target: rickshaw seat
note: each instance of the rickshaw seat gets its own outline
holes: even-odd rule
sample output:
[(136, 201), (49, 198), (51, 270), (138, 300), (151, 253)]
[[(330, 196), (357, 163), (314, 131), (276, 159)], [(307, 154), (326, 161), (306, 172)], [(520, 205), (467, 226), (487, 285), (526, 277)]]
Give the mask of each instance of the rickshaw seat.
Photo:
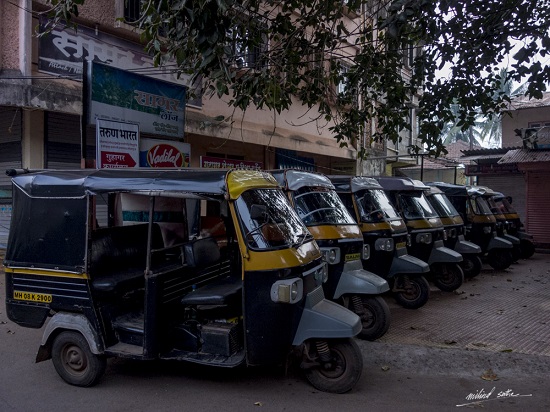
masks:
[(185, 263), (190, 267), (199, 268), (206, 267), (219, 261), (221, 257), (221, 253), (218, 245), (215, 239), (211, 237), (207, 238), (198, 239), (185, 245), (184, 246)]
[[(143, 284), (147, 253), (148, 224), (138, 224), (136, 225), (122, 226), (98, 229), (92, 233), (92, 242), (90, 264), (92, 279), (92, 288), (97, 291), (110, 293), (139, 287)], [(158, 249), (163, 247), (162, 233), (157, 223), (152, 225), (152, 249)], [(156, 256), (157, 261), (160, 256)]]
[(207, 284), (192, 291), (182, 298), (181, 303), (185, 305), (226, 305), (230, 303), (240, 301), (242, 289), (242, 280), (234, 276), (227, 276)]

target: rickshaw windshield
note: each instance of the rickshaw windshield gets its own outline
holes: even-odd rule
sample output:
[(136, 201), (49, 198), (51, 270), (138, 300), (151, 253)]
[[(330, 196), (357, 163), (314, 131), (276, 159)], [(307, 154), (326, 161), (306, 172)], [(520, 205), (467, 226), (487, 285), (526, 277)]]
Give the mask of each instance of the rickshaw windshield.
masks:
[(423, 192), (421, 191), (413, 191), (415, 192), (399, 193), (399, 199), (404, 216), (407, 219), (432, 218), (438, 216), (434, 209), (430, 205)]
[(445, 195), (439, 193), (431, 195), (431, 204), (440, 217), (452, 217), (460, 215), (457, 210)]
[(359, 209), (362, 222), (379, 222), (379, 221), (396, 219), (400, 218), (384, 191), (381, 189), (376, 189), (372, 190), (364, 190), (355, 193), (355, 199)]
[(497, 205), (497, 204), (493, 198), (488, 198), (486, 199), (490, 209), (493, 214), (503, 214), (505, 211)]
[(494, 214), (491, 211), (489, 204), (488, 204), (486, 199), (480, 196), (479, 196), (472, 199), (470, 199), (470, 204), (474, 213), (474, 214), (481, 215), (490, 215)]
[(236, 201), (236, 208), (243, 230), (245, 240), (250, 248), (264, 250), (283, 249), (302, 244), (313, 239), (311, 235), (299, 218), (280, 189), (252, 189), (244, 192)]
[(514, 214), (518, 213), (517, 212), (514, 208), (509, 202), (506, 198), (502, 198), (498, 199), (494, 199), (495, 202), (497, 206), (501, 209), (503, 213)]
[(306, 226), (321, 225), (346, 225), (350, 224), (357, 225), (353, 218), (347, 210), (335, 191), (330, 189), (318, 187), (302, 187), (294, 192), (295, 207), (298, 214)]

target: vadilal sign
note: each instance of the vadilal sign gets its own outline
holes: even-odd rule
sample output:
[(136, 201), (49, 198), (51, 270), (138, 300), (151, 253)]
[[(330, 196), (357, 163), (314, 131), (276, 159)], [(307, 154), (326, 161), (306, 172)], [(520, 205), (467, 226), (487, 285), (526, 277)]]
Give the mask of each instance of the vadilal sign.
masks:
[(140, 167), (173, 168), (189, 167), (190, 163), (190, 144), (174, 141), (151, 139), (143, 138), (140, 143)]

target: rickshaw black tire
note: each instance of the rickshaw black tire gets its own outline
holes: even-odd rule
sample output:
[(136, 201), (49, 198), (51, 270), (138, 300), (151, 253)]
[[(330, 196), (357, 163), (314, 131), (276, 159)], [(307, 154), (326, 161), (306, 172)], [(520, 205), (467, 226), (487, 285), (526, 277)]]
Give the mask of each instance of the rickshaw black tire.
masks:
[(513, 262), (517, 262), (521, 257), (521, 250), (520, 245), (515, 244), (513, 248), (511, 249), (512, 261)]
[(413, 293), (412, 297), (408, 297), (411, 295), (404, 292), (398, 292), (394, 293), (394, 298), (398, 304), (404, 308), (409, 309), (417, 309), (425, 305), (429, 299), (430, 293), (430, 287), (428, 281), (422, 276), (416, 276), (408, 278), (408, 282), (410, 282)]
[(527, 239), (521, 239), (520, 242), (521, 258), (526, 259), (532, 257), (535, 252), (535, 247), (532, 241), (531, 241)]
[(442, 291), (447, 292), (452, 292), (458, 289), (463, 284), (464, 280), (464, 274), (461, 267), (458, 263), (448, 263), (444, 264), (448, 275), (444, 277), (440, 276), (435, 271), (433, 281), (435, 286)]
[(513, 261), (511, 252), (507, 249), (494, 249), (488, 252), (487, 261), (492, 268), (496, 270), (504, 270), (510, 267)]
[[(362, 331), (356, 336), (359, 338), (364, 340), (373, 341), (383, 336), (389, 329), (391, 316), (389, 307), (385, 300), (380, 296), (361, 296), (363, 309), (367, 314), (358, 314), (362, 320), (363, 326)], [(365, 315), (370, 321), (367, 326), (364, 322), (368, 319), (364, 319)]]
[(470, 279), (475, 277), (481, 273), (482, 267), (482, 262), (481, 258), (477, 255), (469, 254), (465, 254), (467, 255), (463, 255), (463, 261), (461, 264), (464, 275), (464, 277)]
[(305, 369), (305, 375), (308, 381), (317, 389), (324, 392), (335, 393), (345, 393), (350, 391), (360, 379), (363, 368), (363, 357), (359, 347), (353, 338), (346, 339), (326, 339), (329, 348), (332, 361), (341, 371), (333, 369), (325, 370), (321, 367), (316, 367)]
[(60, 377), (68, 383), (75, 386), (86, 387), (92, 386), (96, 384), (104, 374), (106, 367), (106, 358), (92, 353), (86, 340), (80, 333), (72, 331), (64, 331), (55, 337), (52, 346), (52, 360), (55, 368)]

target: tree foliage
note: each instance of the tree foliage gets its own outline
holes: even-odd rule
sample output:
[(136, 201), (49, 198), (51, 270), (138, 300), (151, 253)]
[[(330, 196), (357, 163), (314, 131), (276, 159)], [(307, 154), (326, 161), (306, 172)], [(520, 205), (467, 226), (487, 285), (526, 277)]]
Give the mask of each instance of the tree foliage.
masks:
[[(165, 56), (175, 57), (179, 71), (203, 79), (205, 92), (222, 97), (229, 96), (229, 105), (245, 110), (252, 106), (280, 112), (289, 108), (297, 98), (309, 110), (310, 117), (327, 121), (335, 138), (343, 144), (364, 134), (366, 125), (374, 120), (376, 125), (375, 140), (399, 140), (398, 130), (409, 127), (406, 120), (413, 96), (419, 96), (420, 139), (431, 152), (438, 153), (443, 148), (439, 137), (444, 126), (451, 121), (464, 132), (475, 123), (478, 115), (498, 115), (508, 107), (509, 95), (500, 92), (504, 81), (527, 82), (526, 94), (539, 99), (550, 79), (549, 52), (550, 0), (349, 0), (341, 2), (330, 0), (142, 0), (141, 19), (135, 23), (142, 31), (142, 38), (160, 65)], [(52, 24), (77, 15), (82, 0), (50, 0)], [(499, 71), (512, 52), (514, 58), (508, 66), (507, 79), (498, 78)], [(411, 45), (420, 50), (410, 62), (403, 57)], [(437, 77), (438, 69), (451, 66), (449, 77)], [(409, 64), (413, 74), (404, 76), (403, 71)], [(337, 93), (335, 86), (342, 83), (346, 86)]]

